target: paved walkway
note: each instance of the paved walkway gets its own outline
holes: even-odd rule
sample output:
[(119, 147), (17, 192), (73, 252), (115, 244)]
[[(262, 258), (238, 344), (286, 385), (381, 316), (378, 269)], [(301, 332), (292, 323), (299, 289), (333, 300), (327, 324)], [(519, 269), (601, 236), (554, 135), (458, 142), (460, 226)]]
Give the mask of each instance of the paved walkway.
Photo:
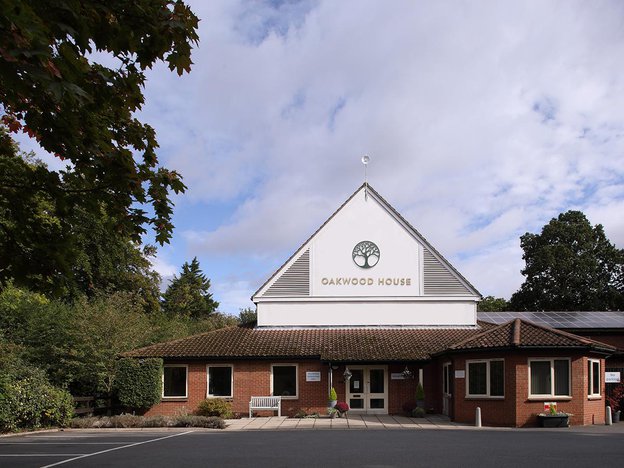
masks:
[(429, 415), (424, 418), (410, 418), (403, 416), (377, 415), (348, 415), (347, 417), (330, 419), (326, 417), (310, 418), (267, 417), (245, 418), (226, 421), (226, 430), (234, 431), (239, 430), (272, 430), (329, 429), (473, 429), (475, 426), (451, 422), (448, 417), (440, 415)]

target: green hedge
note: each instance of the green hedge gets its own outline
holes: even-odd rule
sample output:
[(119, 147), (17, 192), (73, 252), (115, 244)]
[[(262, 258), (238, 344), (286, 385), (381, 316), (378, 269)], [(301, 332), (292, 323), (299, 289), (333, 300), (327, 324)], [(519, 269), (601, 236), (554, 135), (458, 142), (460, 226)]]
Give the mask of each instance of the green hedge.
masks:
[(163, 361), (157, 358), (143, 359), (124, 358), (117, 361), (116, 366), (116, 387), (119, 400), (123, 406), (136, 410), (145, 410), (160, 402), (162, 393), (162, 383)]

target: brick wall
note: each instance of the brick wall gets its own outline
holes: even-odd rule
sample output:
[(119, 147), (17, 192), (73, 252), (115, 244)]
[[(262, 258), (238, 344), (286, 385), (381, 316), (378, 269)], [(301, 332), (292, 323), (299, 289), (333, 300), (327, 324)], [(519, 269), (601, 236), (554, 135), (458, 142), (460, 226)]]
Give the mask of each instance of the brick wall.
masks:
[[(571, 425), (594, 424), (604, 424), (605, 416), (605, 406), (604, 397), (605, 385), (602, 381), (601, 398), (590, 399), (587, 394), (588, 377), (587, 364), (588, 357), (575, 353), (541, 351), (543, 352), (495, 353), (475, 353), (452, 357), (454, 370), (465, 370), (467, 374), (466, 360), (476, 359), (505, 358), (505, 398), (501, 400), (466, 397), (466, 378), (454, 380), (453, 406), (455, 422), (474, 423), (476, 407), (481, 407), (482, 425), (525, 427), (538, 425), (537, 414), (544, 412), (544, 402), (557, 401), (558, 410), (573, 414), (570, 419)], [(531, 357), (557, 358), (566, 357), (571, 359), (571, 399), (544, 398), (540, 399), (529, 399), (529, 374), (528, 359)], [(604, 372), (605, 361), (601, 358), (601, 371)]]

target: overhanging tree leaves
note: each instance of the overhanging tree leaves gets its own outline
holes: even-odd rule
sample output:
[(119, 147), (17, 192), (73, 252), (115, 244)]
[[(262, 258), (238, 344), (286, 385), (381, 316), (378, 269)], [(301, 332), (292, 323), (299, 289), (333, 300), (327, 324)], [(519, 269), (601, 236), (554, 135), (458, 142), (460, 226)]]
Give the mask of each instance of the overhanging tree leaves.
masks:
[(521, 237), (521, 245), (526, 266), (522, 273), (526, 278), (520, 289), (510, 299), (510, 308), (517, 310), (611, 310), (624, 308), (624, 286), (623, 281), (624, 259), (624, 251), (615, 247), (606, 237), (602, 225), (592, 226), (581, 211), (568, 211), (551, 220), (542, 230), (540, 234), (527, 233)]
[[(60, 176), (55, 173), (42, 174), (27, 184), (22, 181), (13, 181), (15, 188), (45, 192), (54, 199), (59, 207), (78, 204), (94, 212), (104, 202), (120, 228), (138, 240), (148, 224), (156, 230), (156, 240), (161, 243), (168, 241), (172, 233), (170, 191), (177, 193), (185, 189), (178, 173), (159, 166), (155, 150), (158, 146), (153, 128), (140, 122), (134, 115), (143, 105), (144, 71), (159, 61), (166, 61), (170, 69), (180, 74), (191, 70), (191, 46), (197, 42), (198, 17), (180, 0), (45, 0), (0, 0), (0, 106), (3, 122), (11, 132), (23, 132), (36, 139), (44, 150), (71, 164)], [(109, 67), (95, 61), (104, 56), (115, 64)], [(148, 214), (145, 207), (149, 205), (154, 213)]]
[(214, 313), (220, 304), (212, 299), (212, 294), (208, 292), (210, 285), (210, 280), (203, 274), (198, 261), (195, 257), (191, 263), (185, 262), (182, 268), (182, 272), (179, 277), (174, 277), (164, 294), (162, 303), (163, 311), (170, 316), (178, 316), (198, 319), (205, 318)]

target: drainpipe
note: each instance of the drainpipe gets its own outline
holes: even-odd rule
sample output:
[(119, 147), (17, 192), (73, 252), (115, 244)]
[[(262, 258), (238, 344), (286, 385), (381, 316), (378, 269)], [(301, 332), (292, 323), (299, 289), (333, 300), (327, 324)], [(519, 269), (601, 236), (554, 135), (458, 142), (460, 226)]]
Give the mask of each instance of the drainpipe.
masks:
[(332, 364), (330, 361), (328, 369), (329, 375), (328, 377), (329, 387), (327, 392), (328, 396), (330, 391), (333, 386), (333, 375)]

